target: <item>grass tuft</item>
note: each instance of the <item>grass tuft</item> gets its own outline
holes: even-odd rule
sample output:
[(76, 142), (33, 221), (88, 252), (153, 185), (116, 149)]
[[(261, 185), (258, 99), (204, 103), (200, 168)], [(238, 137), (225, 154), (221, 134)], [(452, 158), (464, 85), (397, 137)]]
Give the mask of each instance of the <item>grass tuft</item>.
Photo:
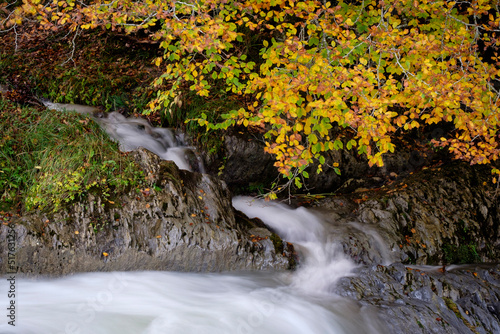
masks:
[(28, 107), (20, 107), (8, 101), (0, 99), (0, 209), (6, 209), (18, 204), (29, 210), (39, 209), (56, 211), (63, 205), (83, 198), (91, 192), (109, 200), (114, 193), (125, 191), (142, 183), (144, 178), (138, 166), (123, 153), (119, 152), (118, 147), (96, 123), (87, 116), (68, 112), (64, 113)]

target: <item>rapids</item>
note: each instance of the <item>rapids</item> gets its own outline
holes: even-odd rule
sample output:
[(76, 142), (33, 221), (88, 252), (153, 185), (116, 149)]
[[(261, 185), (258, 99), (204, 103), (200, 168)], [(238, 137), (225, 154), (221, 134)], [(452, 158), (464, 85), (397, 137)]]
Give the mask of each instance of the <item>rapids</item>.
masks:
[[(6, 321), (0, 322), (0, 333), (45, 334), (60, 333), (103, 334), (212, 333), (216, 334), (253, 333), (346, 333), (384, 333), (375, 309), (331, 293), (337, 279), (351, 274), (355, 266), (342, 252), (337, 243), (332, 242), (333, 228), (318, 216), (304, 208), (293, 209), (281, 204), (254, 200), (246, 197), (233, 198), (233, 206), (251, 217), (258, 217), (288, 241), (293, 242), (301, 253), (302, 263), (297, 272), (255, 272), (221, 273), (135, 272), (83, 273), (61, 278), (46, 278), (30, 279), (17, 277), (17, 310), (16, 327), (8, 325)], [(180, 169), (203, 171), (203, 166), (193, 151), (184, 145), (182, 138), (169, 129), (152, 127), (145, 119), (127, 118), (115, 111), (103, 118), (93, 117), (120, 146), (121, 151), (129, 151), (143, 147), (158, 155), (161, 159), (174, 161)], [(45, 102), (46, 106), (54, 110), (71, 111), (92, 115), (97, 111), (91, 107)], [(7, 294), (1, 294), (0, 305), (8, 305)], [(0, 291), (6, 291), (8, 282), (2, 278)]]

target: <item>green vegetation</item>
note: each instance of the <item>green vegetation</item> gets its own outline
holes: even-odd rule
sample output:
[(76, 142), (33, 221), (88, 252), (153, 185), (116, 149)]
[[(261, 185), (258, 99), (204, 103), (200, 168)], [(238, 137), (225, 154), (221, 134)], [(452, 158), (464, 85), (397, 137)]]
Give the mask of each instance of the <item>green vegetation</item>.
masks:
[(444, 244), (442, 248), (444, 260), (446, 264), (459, 264), (476, 263), (480, 263), (481, 259), (477, 252), (475, 244), (472, 243), (468, 244), (462, 244), (458, 246), (447, 243), (448, 244)]
[[(84, 32), (75, 42), (75, 53), (71, 55), (72, 49), (71, 38), (63, 36), (55, 36), (49, 42), (41, 39), (29, 41), (19, 52), (14, 52), (15, 39), (13, 34), (7, 34), (0, 42), (0, 84), (7, 84), (12, 91), (8, 94), (10, 100), (23, 103), (36, 101), (33, 95), (61, 103), (77, 103), (88, 105), (101, 106), (106, 111), (118, 110), (140, 114), (148, 108), (148, 103), (155, 98), (158, 90), (166, 87), (151, 87), (151, 83), (160, 72), (152, 63), (158, 52), (156, 44), (143, 43), (148, 40), (133, 40), (133, 38), (108, 32)], [(185, 87), (186, 94), (179, 96), (175, 104), (171, 105), (164, 113), (146, 116), (151, 123), (158, 126), (179, 128), (188, 133), (194, 144), (209, 154), (218, 155), (222, 150), (223, 135), (189, 120), (196, 119), (202, 114), (206, 115), (207, 119), (215, 123), (222, 121), (221, 115), (231, 110), (239, 108), (244, 104), (236, 98), (227, 95), (221, 86), (219, 93), (208, 99), (199, 96)]]
[(455, 235), (458, 240), (458, 245), (455, 243), (449, 241), (451, 240), (444, 240), (442, 248), (444, 260), (446, 264), (457, 264), (476, 263), (480, 263), (481, 259), (476, 249), (477, 240), (472, 235), (470, 230), (466, 224), (463, 220), (459, 220), (457, 224), (457, 228), (455, 232)]
[(187, 92), (185, 96), (179, 96), (177, 103), (171, 105), (169, 109), (163, 114), (163, 125), (170, 127), (181, 127), (184, 132), (188, 133), (191, 139), (199, 149), (206, 151), (209, 154), (216, 154), (222, 150), (223, 146), (223, 136), (212, 129), (208, 129), (197, 122), (191, 121), (198, 118), (202, 113), (206, 118), (215, 123), (223, 120), (222, 115), (228, 111), (242, 106), (242, 102), (234, 98), (228, 97), (224, 91), (210, 99), (204, 98), (199, 96), (193, 92)]
[(114, 193), (124, 191), (141, 184), (144, 179), (141, 170), (124, 154), (119, 152), (117, 144), (111, 141), (104, 131), (88, 117), (73, 113), (62, 113), (34, 108), (22, 107), (2, 99), (0, 103), (0, 191), (2, 210), (17, 205), (23, 206), (28, 210), (38, 209), (45, 210), (57, 210), (63, 205), (82, 198), (92, 193), (110, 201)]
[[(0, 5), (0, 30), (26, 29), (22, 35), (26, 39), (49, 41), (59, 34), (69, 36), (70, 48), (66, 54), (69, 64), (76, 58), (75, 41), (88, 32), (105, 37), (105, 31), (155, 45), (158, 52), (153, 59), (159, 73), (154, 74), (156, 94), (150, 99), (146, 113), (169, 113), (178, 98), (189, 90), (209, 99), (224, 91), (219, 101), (231, 96), (242, 101), (244, 105), (224, 112), (221, 120), (204, 113), (197, 115), (197, 123), (212, 129), (226, 129), (231, 126), (262, 129), (267, 151), (275, 157), (275, 165), (280, 173), (299, 189), (309, 176), (307, 168), (316, 162), (318, 174), (326, 166), (327, 152), (337, 150), (354, 150), (367, 158), (369, 165), (384, 166), (383, 155), (396, 152), (397, 137), (437, 127), (447, 130), (431, 141), (433, 146), (446, 148), (454, 157), (475, 164), (487, 164), (499, 159), (498, 128), (500, 67), (498, 28), (500, 24), (498, 1), (484, 0), (469, 2), (439, 1), (306, 1), (266, 0), (259, 1), (211, 0), (189, 2), (153, 0), (135, 1), (120, 0), (86, 1), (84, 6), (72, 0), (38, 0), (23, 2), (22, 6)], [(69, 100), (83, 99), (112, 108), (121, 98), (120, 94), (96, 96), (94, 92), (87, 94), (85, 85), (76, 82), (76, 94), (62, 98)], [(103, 81), (91, 82), (92, 86), (99, 84), (114, 85), (110, 77), (102, 76)], [(105, 66), (91, 69), (104, 74), (109, 67)], [(500, 170), (493, 169), (497, 181)], [(268, 198), (276, 198), (276, 193), (271, 192)], [(64, 86), (59, 92), (58, 98), (64, 94)], [(340, 163), (335, 161), (332, 168), (338, 168)], [(122, 72), (125, 87), (127, 74)], [(79, 71), (67, 75), (79, 75)]]

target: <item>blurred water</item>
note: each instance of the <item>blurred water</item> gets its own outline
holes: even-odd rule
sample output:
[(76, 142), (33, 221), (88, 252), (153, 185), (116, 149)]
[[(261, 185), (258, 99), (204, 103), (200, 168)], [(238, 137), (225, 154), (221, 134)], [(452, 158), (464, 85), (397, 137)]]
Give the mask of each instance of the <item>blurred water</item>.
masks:
[[(113, 334), (208, 333), (218, 334), (251, 333), (309, 333), (362, 334), (385, 333), (374, 309), (335, 295), (330, 292), (337, 279), (350, 274), (355, 266), (333, 245), (328, 242), (329, 227), (314, 214), (303, 208), (293, 209), (280, 204), (258, 201), (245, 197), (238, 197), (233, 200), (234, 207), (252, 217), (259, 217), (287, 240), (294, 243), (301, 253), (301, 266), (294, 272), (249, 272), (227, 273), (126, 272), (78, 274), (58, 279), (27, 279), (17, 278), (16, 327), (9, 326), (5, 317), (0, 324), (0, 333), (42, 334), (47, 333)], [(8, 306), (6, 279), (1, 279), (0, 305)]]
[(97, 108), (83, 105), (54, 103), (46, 100), (41, 100), (46, 107), (53, 110), (62, 111), (72, 111), (91, 116), (97, 122), (101, 125), (110, 137), (119, 143), (121, 151), (128, 152), (142, 147), (154, 153), (164, 160), (168, 160), (172, 161), (181, 169), (200, 172), (204, 173), (204, 167), (201, 159), (197, 156), (192, 147), (186, 147), (181, 134), (177, 136), (171, 129), (152, 127), (146, 119), (131, 117), (126, 117), (117, 112), (102, 114), (103, 117), (93, 117), (94, 113), (98, 112)]
[[(301, 255), (301, 266), (294, 272), (251, 272), (207, 274), (167, 272), (138, 272), (84, 273), (56, 279), (31, 279), (16, 277), (16, 327), (9, 326), (6, 309), (11, 299), (7, 298), (8, 283), (5, 277), (0, 280), (0, 305), (4, 312), (0, 326), (0, 333), (39, 334), (75, 333), (84, 334), (155, 334), (166, 333), (173, 334), (206, 333), (223, 334), (264, 333), (373, 334), (385, 332), (379, 321), (375, 310), (330, 293), (338, 278), (351, 275), (355, 266), (331, 240), (332, 228), (318, 216), (304, 208), (293, 209), (281, 204), (257, 200), (247, 197), (238, 197), (233, 200), (234, 207), (251, 217), (258, 217), (287, 241), (292, 242)], [(112, 138), (120, 142), (121, 148), (126, 151), (144, 147), (166, 160), (173, 160), (180, 168), (193, 169), (184, 148), (170, 129), (152, 128), (145, 120), (125, 117), (117, 113), (111, 113), (105, 118), (98, 120)], [(64, 110), (72, 110), (70, 105), (64, 105)], [(54, 110), (63, 105), (52, 104)], [(81, 112), (90, 113), (89, 109), (83, 108)]]
[[(0, 325), (0, 333), (47, 334), (60, 333), (111, 334), (142, 333), (146, 334), (173, 333), (232, 333), (377, 333), (376, 317), (371, 311), (345, 299), (326, 294), (321, 297), (300, 293), (285, 283), (279, 273), (202, 274), (165, 272), (121, 272), (117, 273), (94, 273), (80, 274), (60, 279), (22, 280), (18, 281), (17, 318), (15, 327), (10, 326), (4, 319)], [(2, 293), (1, 304), (7, 305), (6, 297)]]
[(305, 208), (301, 207), (294, 209), (283, 204), (256, 199), (249, 197), (234, 197), (233, 206), (251, 218), (258, 217), (287, 241), (292, 242), (302, 255), (301, 265), (293, 275), (292, 284), (296, 288), (311, 294), (328, 292), (339, 278), (350, 275), (355, 268), (354, 263), (345, 256), (339, 244), (332, 243), (329, 237), (334, 232), (329, 225), (322, 221), (320, 217)]

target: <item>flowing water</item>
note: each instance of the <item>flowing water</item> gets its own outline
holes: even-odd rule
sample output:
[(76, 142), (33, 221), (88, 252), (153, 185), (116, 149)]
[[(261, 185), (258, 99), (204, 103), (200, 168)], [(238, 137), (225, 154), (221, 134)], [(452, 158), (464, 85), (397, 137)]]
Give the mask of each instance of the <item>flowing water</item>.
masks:
[[(286, 240), (294, 243), (303, 258), (301, 265), (295, 272), (250, 272), (205, 274), (168, 272), (127, 272), (79, 274), (59, 279), (22, 279), (17, 282), (18, 297), (17, 326), (13, 328), (4, 322), (0, 326), (0, 333), (48, 333), (115, 334), (138, 333), (150, 334), (171, 333), (228, 333), (301, 333), (384, 333), (374, 309), (335, 295), (330, 292), (337, 279), (351, 274), (355, 267), (329, 239), (334, 229), (313, 213), (303, 208), (293, 209), (281, 204), (264, 202), (247, 197), (238, 197), (233, 200), (234, 207), (252, 217), (259, 217)], [(1, 305), (7, 305), (6, 295), (0, 297)]]
[[(264, 202), (245, 197), (238, 197), (233, 200), (234, 207), (252, 217), (258, 217), (297, 247), (303, 258), (301, 265), (295, 272), (250, 272), (205, 274), (168, 272), (127, 272), (79, 274), (57, 279), (18, 280), (18, 312), (16, 329), (3, 322), (0, 326), (0, 333), (57, 333), (108, 334), (143, 333), (148, 334), (171, 333), (232, 333), (347, 333), (384, 333), (374, 309), (335, 295), (330, 291), (338, 278), (351, 274), (355, 266), (328, 239), (333, 230), (313, 213), (303, 208), (293, 209), (281, 204)], [(6, 295), (0, 297), (1, 305), (7, 305)], [(0, 291), (6, 291), (3, 286)]]
[[(4, 320), (0, 322), (0, 333), (45, 334), (61, 333), (102, 334), (212, 333), (288, 333), (361, 333), (385, 333), (374, 309), (336, 295), (331, 292), (336, 280), (351, 274), (356, 265), (347, 259), (332, 238), (335, 232), (333, 226), (314, 213), (303, 208), (293, 209), (282, 204), (260, 201), (245, 197), (233, 198), (234, 207), (251, 217), (258, 217), (287, 241), (292, 242), (301, 255), (301, 266), (294, 272), (250, 272), (206, 274), (167, 272), (127, 272), (78, 274), (58, 279), (29, 279), (17, 278), (16, 315), (16, 326), (12, 327)], [(141, 146), (155, 152), (163, 159), (174, 160), (181, 168), (192, 169), (193, 162), (186, 158), (186, 153), (171, 130), (153, 128), (145, 121), (133, 118), (125, 119), (122, 115), (113, 114), (99, 121), (110, 135), (118, 141), (124, 150), (131, 150)], [(1, 294), (0, 305), (8, 305), (7, 294)], [(7, 291), (7, 280), (3, 278), (0, 285), (0, 291)]]
[[(111, 138), (118, 142), (122, 151), (127, 152), (142, 147), (154, 153), (164, 160), (172, 160), (179, 168), (191, 171), (204, 172), (203, 164), (192, 148), (185, 145), (184, 139), (182, 134), (177, 134), (170, 129), (152, 127), (147, 120), (139, 118), (131, 117), (127, 118), (118, 112), (113, 112), (106, 114), (101, 114), (102, 117), (93, 117), (93, 119), (101, 125)], [(100, 113), (98, 109), (94, 107), (74, 104), (68, 104), (54, 103), (44, 100), (40, 101), (49, 109), (60, 111), (73, 111), (82, 114), (91, 116), (96, 113)]]

